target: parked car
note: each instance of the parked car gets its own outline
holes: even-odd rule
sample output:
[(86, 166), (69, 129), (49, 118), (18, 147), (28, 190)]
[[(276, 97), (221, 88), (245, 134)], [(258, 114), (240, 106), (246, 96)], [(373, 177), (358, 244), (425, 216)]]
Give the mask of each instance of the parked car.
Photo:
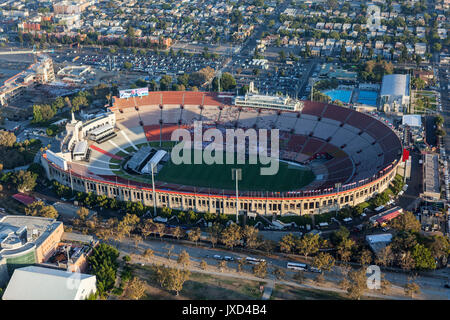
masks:
[(308, 269), (310, 272), (317, 273), (321, 273), (323, 272), (319, 269), (315, 267), (311, 266), (308, 265)]
[(230, 256), (224, 256), (224, 260), (227, 261), (234, 261), (234, 258)]
[(213, 258), (217, 260), (222, 260), (222, 256), (218, 255), (214, 255)]

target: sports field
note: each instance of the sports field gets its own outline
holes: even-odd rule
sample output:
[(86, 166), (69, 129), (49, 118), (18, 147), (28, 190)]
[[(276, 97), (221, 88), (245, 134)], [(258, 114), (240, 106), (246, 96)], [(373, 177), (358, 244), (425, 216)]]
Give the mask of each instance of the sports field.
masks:
[(307, 185), (315, 179), (313, 172), (307, 168), (291, 165), (284, 162), (279, 162), (279, 169), (277, 174), (273, 175), (260, 175), (260, 167), (267, 167), (270, 165), (254, 164), (239, 164), (208, 165), (206, 164), (184, 164), (176, 165), (169, 161), (157, 175), (156, 178), (159, 181), (199, 187), (208, 187), (212, 188), (233, 190), (235, 187), (235, 182), (232, 178), (232, 168), (242, 168), (242, 179), (239, 183), (239, 189), (252, 191), (256, 190), (261, 191), (286, 191), (295, 190)]

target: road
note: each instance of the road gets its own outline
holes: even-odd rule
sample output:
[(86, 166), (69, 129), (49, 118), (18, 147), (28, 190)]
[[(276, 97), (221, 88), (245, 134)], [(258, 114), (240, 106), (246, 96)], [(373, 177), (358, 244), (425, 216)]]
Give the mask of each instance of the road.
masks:
[[(240, 252), (208, 247), (198, 246), (192, 246), (184, 243), (161, 241), (159, 239), (142, 241), (136, 250), (135, 244), (129, 239), (124, 239), (119, 243), (118, 248), (123, 254), (130, 254), (142, 253), (145, 249), (150, 248), (155, 252), (155, 258), (159, 259), (166, 258), (167, 248), (173, 245), (172, 256), (175, 257), (184, 250), (188, 252), (193, 262), (198, 264), (203, 259), (207, 261), (208, 265), (217, 266), (219, 261), (212, 257), (215, 255), (238, 257), (245, 259), (248, 255), (244, 253)], [(449, 268), (421, 275), (414, 280), (420, 286), (422, 294), (420, 296), (421, 299), (450, 299), (450, 289), (443, 288), (443, 285), (450, 275)], [(397, 292), (401, 292), (392, 298), (405, 299), (405, 297), (400, 289), (409, 281), (409, 275), (404, 273), (399, 272), (383, 271), (384, 277), (392, 283)], [(255, 258), (262, 258), (266, 260), (268, 265), (268, 275), (275, 266), (285, 268), (288, 261), (286, 258), (275, 255), (268, 257), (264, 256), (250, 255)], [(326, 272), (325, 279), (333, 283), (336, 290), (340, 290), (338, 284), (342, 279), (342, 268), (336, 265), (331, 272)], [(227, 262), (228, 269), (232, 270), (236, 270), (237, 266), (237, 262)], [(306, 278), (313, 279), (316, 274), (305, 271)], [(251, 266), (247, 265), (243, 269), (251, 274)], [(286, 275), (292, 275), (292, 271), (288, 271)], [(299, 257), (299, 261), (305, 261)], [(267, 280), (274, 280), (272, 277)], [(249, 279), (249, 275), (244, 278)], [(329, 291), (330, 287), (325, 289)], [(312, 261), (306, 261), (308, 263)]]

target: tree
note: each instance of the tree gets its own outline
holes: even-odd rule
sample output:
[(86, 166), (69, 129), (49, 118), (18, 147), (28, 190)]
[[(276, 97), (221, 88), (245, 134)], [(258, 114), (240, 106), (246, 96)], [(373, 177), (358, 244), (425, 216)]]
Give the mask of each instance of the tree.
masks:
[(382, 249), (377, 253), (377, 257), (375, 261), (376, 264), (379, 265), (383, 266), (387, 266), (391, 265), (394, 260), (394, 254), (393, 254), (391, 245), (388, 245)]
[(320, 270), (329, 271), (334, 266), (335, 262), (335, 260), (330, 254), (321, 252), (313, 258), (313, 266)]
[(274, 252), (274, 251), (276, 247), (276, 242), (272, 240), (268, 239), (267, 239), (260, 241), (258, 248), (259, 249), (263, 251), (268, 254)]
[(446, 259), (450, 253), (450, 240), (446, 237), (440, 235), (436, 235), (432, 237), (431, 242), (429, 245), (429, 249), (431, 250), (432, 256), (436, 259)]
[(241, 229), (237, 224), (233, 223), (226, 228), (222, 231), (221, 236), (221, 240), (225, 245), (226, 246), (232, 250), (234, 246), (235, 246), (240, 243), (241, 237)]
[(184, 236), (184, 231), (181, 227), (177, 226), (179, 227), (176, 227), (173, 231), (172, 235), (176, 237), (177, 239), (178, 240)]
[(440, 115), (439, 115), (435, 117), (435, 121), (436, 125), (441, 126), (444, 122), (444, 118)]
[(36, 184), (36, 180), (38, 175), (32, 172), (23, 170), (20, 170), (15, 173), (12, 178), (12, 182), (16, 187), (19, 192), (24, 192), (31, 191), (35, 188)]
[(213, 248), (218, 241), (220, 237), (222, 230), (222, 228), (220, 224), (218, 223), (213, 223), (211, 227), (208, 228), (209, 239)]
[(212, 79), (214, 77), (215, 71), (214, 69), (208, 66), (196, 72), (192, 73), (189, 77), (189, 85), (192, 86), (201, 86)]
[(38, 216), (48, 218), (57, 219), (58, 215), (57, 211), (52, 205), (46, 206), (43, 201), (36, 201), (26, 206), (25, 211), (26, 215), (34, 216)]
[(433, 52), (440, 52), (442, 50), (442, 46), (439, 42), (435, 42), (432, 47)]
[[(233, 76), (230, 73), (226, 72), (221, 75), (220, 80), (220, 91), (228, 91), (232, 90), (236, 88), (236, 81)], [(219, 89), (219, 81), (217, 77), (216, 76), (213, 80), (212, 85), (214, 91), (218, 91)]]
[(127, 287), (126, 291), (126, 295), (129, 299), (134, 300), (138, 300), (144, 297), (145, 296), (146, 288), (146, 282), (139, 279), (140, 278), (134, 277), (131, 281)]
[(139, 245), (142, 241), (142, 237), (141, 236), (137, 234), (133, 234), (132, 237), (133, 243), (134, 241), (135, 249), (137, 250), (139, 246)]
[(241, 259), (238, 260), (237, 268), (237, 272), (240, 273), (243, 271), (244, 267), (244, 261)]
[(191, 241), (195, 242), (195, 243), (197, 247), (198, 240), (199, 240), (201, 236), (201, 232), (200, 228), (196, 227), (198, 228), (191, 229), (189, 233), (188, 234), (188, 239)]
[(180, 254), (178, 258), (177, 263), (183, 265), (184, 268), (188, 267), (190, 264), (190, 257), (186, 250), (183, 250)]
[(174, 245), (173, 245), (166, 247), (167, 251), (167, 259), (170, 260), (172, 252), (174, 248)]
[(77, 214), (79, 219), (83, 221), (85, 221), (87, 218), (89, 214), (89, 209), (85, 208), (86, 207), (82, 207), (76, 212)]
[(391, 282), (386, 279), (385, 280), (384, 274), (382, 274), (381, 279), (380, 286), (380, 290), (381, 294), (386, 295), (389, 290), (391, 287)]
[(362, 249), (358, 257), (358, 262), (362, 265), (367, 265), (371, 263), (372, 261), (372, 255), (370, 251), (366, 249)]
[(436, 129), (436, 132), (435, 132), (437, 136), (442, 137), (444, 137), (446, 135), (446, 131), (441, 128)]
[(121, 236), (130, 236), (132, 231), (135, 229), (140, 220), (138, 216), (134, 214), (129, 214), (128, 212), (123, 218), (117, 225), (116, 230), (117, 228), (117, 233)]
[(350, 298), (360, 300), (361, 297), (364, 293), (367, 287), (365, 270), (364, 272), (363, 268), (358, 270), (350, 271), (349, 276), (349, 287), (347, 288), (347, 292)]
[(146, 260), (150, 260), (153, 256), (154, 255), (154, 251), (152, 249), (148, 248), (146, 249), (145, 250), (142, 255), (143, 255), (143, 256)]
[(222, 273), (225, 269), (226, 271), (227, 265), (227, 264), (225, 260), (221, 260), (218, 264), (218, 268)]
[(399, 253), (399, 264), (402, 269), (406, 271), (408, 271), (412, 270), (415, 266), (415, 261), (413, 257), (412, 256), (410, 251), (403, 252)]
[(294, 248), (295, 248), (296, 240), (296, 239), (291, 232), (281, 238), (279, 242), (280, 251), (282, 252), (291, 253)]
[(84, 95), (76, 95), (72, 100), (72, 111), (76, 111), (80, 109), (80, 107), (87, 107), (89, 104), (87, 97)]
[(421, 227), (420, 223), (413, 213), (406, 210), (403, 214), (397, 217), (391, 221), (391, 226), (396, 229), (400, 231), (404, 231), (419, 232)]
[(178, 296), (180, 291), (182, 290), (184, 282), (188, 280), (191, 273), (187, 270), (182, 270), (175, 268), (169, 268), (167, 275), (167, 279), (165, 283), (167, 289), (171, 291), (175, 291), (176, 295)]
[(414, 259), (415, 263), (415, 268), (422, 270), (436, 269), (436, 264), (434, 258), (431, 253), (431, 252), (428, 248), (421, 244), (416, 244), (416, 245), (412, 251), (412, 258)]
[(168, 268), (164, 266), (156, 266), (155, 269), (156, 279), (157, 281), (160, 285), (162, 287), (166, 286), (168, 280), (169, 272), (169, 268)]
[(0, 130), (0, 146), (3, 147), (12, 147), (16, 141), (16, 137), (14, 133), (13, 132), (9, 132), (4, 130)]
[(412, 299), (414, 296), (414, 294), (419, 294), (420, 292), (420, 286), (416, 283), (412, 281), (409, 281), (404, 287), (404, 289), (405, 295), (410, 296)]
[(341, 241), (337, 247), (337, 252), (339, 256), (342, 261), (347, 262), (350, 260), (351, 252), (352, 248), (354, 247), (355, 243), (352, 239), (345, 239)]
[(38, 123), (45, 122), (50, 120), (55, 116), (56, 112), (50, 105), (46, 104), (42, 105), (33, 105), (33, 118), (32, 122), (34, 123)]
[(115, 248), (111, 246), (104, 243), (101, 243), (93, 249), (91, 256), (88, 257), (88, 261), (91, 272), (89, 272), (96, 276), (97, 286), (98, 291), (100, 295), (103, 295), (113, 288), (116, 280), (116, 274), (118, 265), (117, 263), (117, 259), (119, 256), (119, 251)]
[(250, 249), (257, 248), (259, 244), (258, 233), (258, 229), (255, 228), (247, 225), (243, 228), (242, 233), (245, 242), (245, 246)]
[(342, 242), (342, 240), (346, 239), (349, 237), (350, 233), (348, 229), (346, 227), (342, 226), (337, 230), (335, 231), (331, 234), (331, 242), (336, 245)]
[(165, 91), (169, 90), (170, 86), (171, 88), (172, 79), (171, 77), (167, 75), (163, 75), (160, 81), (160, 90)]
[(296, 248), (299, 252), (301, 254), (308, 258), (308, 255), (313, 254), (315, 254), (319, 249), (320, 240), (320, 236), (317, 234), (313, 234), (309, 233), (309, 234), (304, 235), (301, 239), (296, 242)]
[(203, 259), (202, 259), (200, 263), (200, 267), (202, 270), (206, 270), (208, 265), (206, 261)]
[(253, 266), (253, 274), (258, 277), (263, 278), (265, 278), (267, 274), (267, 265), (266, 261), (262, 261), (257, 264)]
[(157, 232), (159, 236), (161, 241), (162, 241), (162, 237), (166, 234), (165, 233), (166, 228), (164, 224), (160, 223), (156, 223), (155, 225), (156, 229), (156, 234)]

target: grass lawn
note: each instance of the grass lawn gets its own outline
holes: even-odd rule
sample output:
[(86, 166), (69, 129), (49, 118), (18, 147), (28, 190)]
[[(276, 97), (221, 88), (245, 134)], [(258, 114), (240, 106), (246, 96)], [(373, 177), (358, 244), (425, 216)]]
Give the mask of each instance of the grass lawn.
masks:
[[(277, 174), (270, 176), (264, 176), (260, 175), (260, 168), (269, 166), (270, 165), (254, 164), (230, 165), (226, 164), (220, 165), (215, 164), (211, 165), (204, 164), (184, 164), (176, 165), (170, 159), (156, 176), (156, 180), (164, 182), (200, 187), (233, 190), (235, 187), (235, 183), (232, 179), (231, 172), (232, 168), (242, 168), (242, 179), (239, 183), (239, 190), (276, 191), (289, 191), (299, 189), (311, 183), (315, 178), (314, 173), (307, 168), (291, 165), (284, 162), (279, 162), (279, 169)], [(140, 175), (131, 175), (121, 170), (115, 173), (124, 178), (141, 182), (151, 183), (151, 177)], [(116, 169), (121, 160), (110, 159), (110, 169)], [(163, 148), (169, 148), (174, 144), (171, 142), (163, 142)], [(151, 142), (150, 144), (155, 147), (159, 147), (159, 142)], [(135, 151), (131, 146), (125, 149), (130, 152)], [(138, 149), (145, 144), (139, 144)], [(192, 151), (192, 163), (194, 158)], [(223, 160), (227, 159), (224, 154)]]
[(271, 299), (274, 300), (339, 300), (346, 299), (341, 294), (330, 291), (325, 291), (313, 289), (302, 289), (291, 286), (285, 285), (281, 285), (277, 284), (274, 289), (272, 293)]
[(306, 168), (288, 165), (287, 163), (279, 162), (279, 169), (277, 174), (262, 176), (260, 173), (260, 167), (266, 167), (269, 165), (255, 164), (224, 164), (220, 165), (214, 164), (210, 165), (204, 164), (184, 164), (176, 165), (169, 161), (157, 175), (157, 180), (172, 183), (202, 187), (233, 190), (236, 182), (232, 180), (231, 168), (242, 168), (242, 179), (239, 183), (239, 189), (244, 190), (273, 191), (286, 191), (295, 190), (307, 185), (313, 181), (315, 177), (312, 171)]

